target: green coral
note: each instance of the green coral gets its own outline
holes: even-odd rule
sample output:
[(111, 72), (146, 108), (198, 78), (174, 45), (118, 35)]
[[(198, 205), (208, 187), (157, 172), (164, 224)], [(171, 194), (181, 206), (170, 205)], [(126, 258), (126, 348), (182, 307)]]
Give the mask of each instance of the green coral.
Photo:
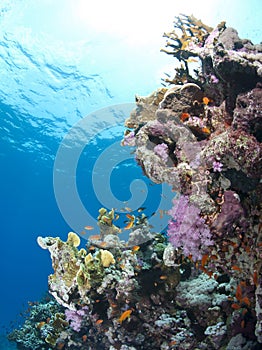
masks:
[(153, 245), (153, 249), (159, 259), (162, 259), (164, 251), (167, 246), (167, 241), (166, 237), (161, 234), (156, 234), (156, 236), (154, 238)]
[(107, 209), (106, 209), (102, 207), (102, 208), (99, 209), (99, 216), (97, 217), (98, 223), (100, 230), (101, 239), (103, 240), (105, 236), (110, 235), (115, 235), (121, 232), (121, 230), (116, 226), (113, 223), (114, 220), (117, 220), (117, 215), (115, 215), (115, 213), (114, 209), (108, 212)]
[(30, 350), (33, 349), (37, 350), (51, 348), (47, 344), (47, 340), (50, 346), (52, 342), (54, 346), (54, 344), (59, 335), (61, 330), (67, 327), (68, 323), (64, 319), (64, 315), (62, 312), (63, 308), (54, 300), (46, 302), (46, 296), (42, 302), (37, 303), (30, 308), (30, 313), (22, 327), (20, 327), (8, 335), (8, 339), (11, 341), (15, 341), (21, 349), (26, 349)]
[[(56, 313), (53, 318), (48, 325), (49, 331), (49, 333), (46, 337), (45, 340), (46, 342), (54, 347), (56, 344), (61, 332), (67, 328), (69, 324), (65, 319), (65, 315), (62, 313)], [(50, 331), (51, 328), (52, 331)]]
[(113, 221), (115, 216), (114, 211), (114, 209), (108, 212), (105, 208), (100, 208), (99, 210), (99, 214), (98, 219), (97, 217), (99, 223), (102, 223), (106, 225), (111, 226), (113, 225)]

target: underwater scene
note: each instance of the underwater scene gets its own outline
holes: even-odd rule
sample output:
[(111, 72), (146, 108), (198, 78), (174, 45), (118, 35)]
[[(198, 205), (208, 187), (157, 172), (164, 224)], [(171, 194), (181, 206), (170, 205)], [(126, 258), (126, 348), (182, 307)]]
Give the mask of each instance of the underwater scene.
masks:
[(147, 0), (126, 2), (118, 0), (0, 0), (0, 130), (1, 138), (0, 161), (1, 255), (0, 350), (67, 350), (259, 350), (262, 346), (262, 147), (262, 8), (259, 0), (241, 1), (187, 1), (167, 0), (161, 4)]

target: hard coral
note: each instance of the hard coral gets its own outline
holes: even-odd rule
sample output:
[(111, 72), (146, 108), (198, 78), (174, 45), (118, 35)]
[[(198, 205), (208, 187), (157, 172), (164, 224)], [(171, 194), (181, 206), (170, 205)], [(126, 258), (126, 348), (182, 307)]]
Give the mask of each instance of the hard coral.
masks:
[(115, 264), (115, 260), (113, 255), (110, 251), (101, 249), (100, 252), (100, 256), (101, 262), (103, 267), (108, 267), (112, 264)]
[[(84, 303), (89, 304), (90, 301), (88, 293), (99, 286), (106, 274), (106, 270), (110, 265), (116, 263), (112, 253), (107, 250), (101, 249), (93, 255), (90, 252), (87, 256), (87, 252), (84, 249), (78, 250), (75, 245), (76, 240), (76, 234), (69, 233), (67, 242), (63, 242), (58, 238), (47, 237), (47, 238), (38, 237), (38, 242), (41, 247), (50, 251), (54, 270), (54, 274), (49, 276), (49, 288), (50, 292), (59, 303), (68, 309), (75, 310), (79, 304)], [(74, 239), (72, 242), (72, 236)]]
[(252, 135), (256, 138), (258, 142), (262, 142), (262, 85), (259, 85), (251, 91), (239, 94), (236, 100), (236, 107), (234, 110), (232, 127), (235, 129), (240, 129)]
[(185, 15), (175, 16), (174, 26), (174, 30), (168, 33), (164, 33), (164, 37), (167, 37), (171, 42), (168, 41), (166, 44), (167, 47), (171, 47), (173, 51), (168, 51), (163, 49), (161, 50), (165, 52), (172, 55), (180, 60), (184, 60), (184, 59), (188, 58), (187, 51), (190, 56), (191, 50), (187, 50), (189, 45), (192, 41), (197, 44), (203, 44), (205, 40), (208, 35), (212, 30), (212, 28), (206, 25), (200, 20), (196, 19), (193, 15), (189, 16)]
[(236, 226), (242, 227), (241, 230), (245, 231), (245, 226), (246, 220), (245, 215), (238, 196), (235, 192), (229, 190), (224, 192), (223, 204), (222, 204), (220, 212), (217, 217), (212, 226), (216, 233), (221, 236), (226, 235), (226, 237), (230, 237), (235, 232)]

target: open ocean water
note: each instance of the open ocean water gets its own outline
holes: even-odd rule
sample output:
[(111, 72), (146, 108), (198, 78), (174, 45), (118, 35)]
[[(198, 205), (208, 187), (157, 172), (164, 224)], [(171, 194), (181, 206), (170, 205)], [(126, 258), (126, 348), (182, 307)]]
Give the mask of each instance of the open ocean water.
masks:
[[(151, 215), (159, 203), (160, 189), (145, 178), (129, 151), (116, 158), (113, 167), (104, 160), (97, 165), (98, 174), (94, 170), (96, 162), (113, 143), (112, 156), (123, 154), (120, 143), (124, 129), (123, 120), (127, 118), (135, 99), (135, 94), (147, 95), (160, 86), (162, 74), (170, 69), (173, 59), (159, 51), (164, 45), (163, 32), (172, 29), (173, 17), (181, 12), (193, 14), (212, 27), (223, 20), (238, 30), (240, 37), (247, 37), (257, 44), (261, 39), (261, 1), (209, 1), (188, 2), (181, 5), (179, 1), (167, 1), (161, 10), (154, 8), (152, 1), (138, 2), (103, 1), (59, 0), (17, 0), (9, 1), (1, 0), (0, 7), (0, 171), (1, 283), (0, 314), (1, 349), (15, 349), (5, 339), (5, 333), (24, 320), (29, 302), (38, 301), (47, 291), (47, 277), (52, 271), (49, 255), (36, 244), (37, 236), (59, 236), (64, 240), (68, 232), (75, 229), (61, 212), (61, 203), (57, 203), (53, 181), (54, 164), (59, 147), (65, 136), (74, 128), (74, 143), (87, 141), (79, 160), (75, 172), (69, 175), (75, 178), (79, 197), (87, 211), (95, 218), (100, 207), (112, 204), (111, 199), (97, 198), (98, 189), (94, 191), (94, 183), (109, 186), (115, 197), (126, 206), (132, 195), (130, 185), (133, 180), (142, 179), (148, 192), (142, 204), (146, 207), (146, 214)], [(85, 138), (75, 126), (80, 120), (89, 118)], [(70, 210), (75, 211), (75, 203), (71, 202), (65, 185), (65, 200)], [(113, 123), (104, 116), (103, 108), (114, 116)], [(105, 174), (112, 177), (104, 179)]]

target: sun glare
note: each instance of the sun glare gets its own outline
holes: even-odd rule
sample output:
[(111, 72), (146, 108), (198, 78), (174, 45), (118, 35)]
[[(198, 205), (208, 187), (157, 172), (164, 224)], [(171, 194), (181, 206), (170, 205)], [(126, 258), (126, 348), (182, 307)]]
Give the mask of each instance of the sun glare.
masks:
[(90, 2), (86, 0), (80, 0), (73, 2), (72, 8), (74, 17), (76, 22), (83, 27), (88, 27), (97, 32), (118, 37), (124, 37), (128, 36), (138, 39), (143, 36), (143, 40), (148, 40), (159, 32), (162, 33), (165, 29), (169, 27), (173, 20), (174, 15), (178, 14), (178, 7), (173, 5), (177, 2), (175, 1), (166, 1), (173, 9), (164, 12), (159, 16), (159, 4), (149, 1), (135, 0), (128, 2), (118, 0), (104, 1), (94, 1)]

